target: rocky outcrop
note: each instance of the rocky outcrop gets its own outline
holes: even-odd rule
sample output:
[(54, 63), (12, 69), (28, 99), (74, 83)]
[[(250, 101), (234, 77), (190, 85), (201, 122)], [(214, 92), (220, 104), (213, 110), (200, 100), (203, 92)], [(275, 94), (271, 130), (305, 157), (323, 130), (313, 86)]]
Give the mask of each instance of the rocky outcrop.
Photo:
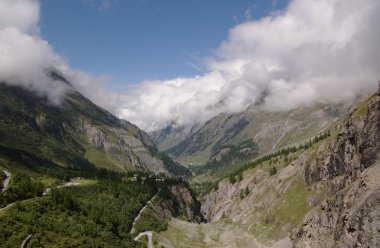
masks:
[(125, 168), (137, 167), (138, 168), (147, 168), (156, 172), (163, 172), (167, 174), (170, 174), (162, 161), (151, 154), (148, 147), (144, 144), (142, 139), (137, 138), (124, 128), (119, 128), (115, 127), (104, 130), (84, 120), (79, 127), (79, 133), (85, 134), (85, 135), (92, 146), (106, 153), (114, 160), (121, 164)]
[(188, 220), (196, 221), (199, 222), (201, 221), (200, 214), (200, 204), (193, 195), (188, 188), (181, 185), (173, 185), (169, 187), (172, 196), (171, 198), (174, 208), (173, 208), (175, 216), (176, 215), (182, 215), (186, 216)]
[(200, 213), (200, 204), (194, 196), (186, 186), (181, 184), (176, 184), (167, 187), (169, 188), (162, 189), (157, 200), (154, 201), (151, 210), (154, 214), (160, 221), (165, 222), (171, 218), (171, 217), (182, 216), (186, 219), (191, 222), (195, 222), (200, 223), (203, 219)]
[[(279, 172), (276, 176), (270, 177), (268, 172), (258, 168), (254, 174), (245, 175), (242, 181), (232, 184), (226, 179), (220, 182), (217, 190), (215, 190), (206, 195), (202, 202), (201, 211), (202, 215), (207, 222), (214, 222), (219, 220), (224, 217), (230, 217), (235, 220), (244, 222), (249, 218), (253, 217), (258, 211), (266, 211), (274, 205), (274, 202), (282, 197), (297, 178), (295, 177), (300, 174), (300, 161), (296, 161)], [(241, 196), (241, 191), (245, 194), (243, 200)], [(249, 193), (244, 192), (248, 189)]]
[(320, 148), (313, 160), (307, 163), (304, 168), (304, 179), (310, 185), (315, 185), (325, 181), (328, 185), (329, 193), (323, 203), (308, 214), (294, 236), (295, 242), (295, 247), (380, 247), (380, 124), (380, 97), (377, 93), (365, 103), (359, 105), (357, 109), (349, 116), (337, 137), (326, 147)]

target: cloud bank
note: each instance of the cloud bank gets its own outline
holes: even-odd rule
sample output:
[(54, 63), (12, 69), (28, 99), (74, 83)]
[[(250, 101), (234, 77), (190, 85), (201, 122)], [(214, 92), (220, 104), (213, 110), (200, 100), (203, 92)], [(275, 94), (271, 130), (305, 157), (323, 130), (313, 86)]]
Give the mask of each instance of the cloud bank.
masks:
[(94, 78), (85, 73), (71, 69), (63, 57), (55, 53), (49, 43), (41, 38), (39, 27), (40, 5), (39, 1), (35, 0), (0, 0), (0, 82), (4, 82), (12, 85), (22, 86), (48, 98), (51, 103), (58, 104), (62, 101), (64, 94), (73, 89), (64, 83), (52, 80), (48, 75), (46, 70), (53, 67), (59, 71), (72, 83), (73, 87), (100, 105), (112, 110), (116, 99), (113, 95), (106, 92), (105, 87), (105, 80), (101, 78)]
[(213, 58), (207, 59), (206, 64), (209, 73), (189, 78), (178, 78), (162, 81), (146, 81), (134, 86), (125, 94), (109, 93), (105, 88), (106, 79), (93, 77), (83, 72), (72, 69), (63, 57), (55, 53), (51, 45), (41, 37), (39, 28), (40, 4), (38, 0), (0, 0), (0, 82), (25, 87), (47, 97), (53, 104), (59, 104), (63, 96), (73, 88), (47, 77), (46, 68), (55, 67), (72, 83), (73, 87), (99, 105), (136, 124), (147, 131), (152, 131), (171, 125), (190, 125), (201, 123), (222, 112), (237, 112), (242, 111), (265, 96), (263, 107), (269, 110), (287, 110), (320, 101), (336, 102), (353, 99), (356, 95), (373, 91), (377, 87), (376, 83), (380, 78), (380, 30), (377, 26), (380, 21), (380, 2), (376, 0), (292, 0), (284, 11), (275, 13), (263, 19), (247, 21), (231, 29), (228, 38), (221, 44)]
[(0, 3), (0, 81), (14, 85), (18, 85), (26, 87), (41, 94), (48, 96), (53, 103), (58, 103), (63, 91), (67, 90), (67, 86), (53, 81), (47, 77), (45, 70), (50, 67), (61, 63), (61, 58), (55, 54), (49, 44), (39, 37), (38, 20), (39, 22), (39, 2), (35, 1), (15, 0), (2, 0)]
[(338, 102), (351, 99), (360, 94), (372, 92), (377, 87), (376, 83), (380, 78), (380, 30), (377, 26), (380, 22), (380, 2), (376, 0), (293, 0), (283, 12), (275, 13), (263, 19), (245, 22), (231, 29), (227, 40), (222, 43), (214, 57), (207, 61), (208, 74), (187, 78), (179, 78), (163, 81), (146, 81), (131, 88), (129, 92), (123, 95), (118, 112), (120, 116), (136, 124), (147, 131), (157, 130), (171, 124), (180, 125), (189, 125), (206, 120), (221, 112), (240, 112), (266, 95), (263, 107), (269, 110), (287, 110), (320, 101)]

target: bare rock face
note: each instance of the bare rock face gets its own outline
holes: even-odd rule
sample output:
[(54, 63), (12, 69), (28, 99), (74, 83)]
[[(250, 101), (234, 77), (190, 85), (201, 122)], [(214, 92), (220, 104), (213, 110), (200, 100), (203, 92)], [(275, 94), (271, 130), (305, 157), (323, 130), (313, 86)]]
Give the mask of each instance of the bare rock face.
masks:
[(144, 168), (148, 168), (156, 172), (162, 172), (169, 174), (165, 167), (163, 162), (157, 158), (153, 157), (147, 147), (142, 140), (132, 135), (129, 131), (122, 128), (115, 128), (107, 129), (107, 132), (96, 126), (86, 121), (83, 121), (79, 128), (79, 132), (84, 133), (88, 139), (89, 143), (94, 147), (107, 153), (110, 157), (119, 163), (125, 168), (135, 167)]
[[(226, 216), (230, 217), (235, 221), (240, 221), (249, 225), (247, 222), (249, 218), (254, 219), (258, 216), (254, 214), (262, 210), (266, 211), (271, 206), (286, 193), (290, 185), (294, 182), (301, 171), (300, 170), (303, 158), (299, 158), (299, 160), (295, 161), (290, 165), (280, 171), (277, 175), (270, 177), (268, 172), (259, 169), (253, 174), (249, 175), (245, 175), (242, 181), (232, 184), (227, 179), (220, 182), (217, 190), (212, 191), (204, 197), (201, 208), (201, 212), (204, 219), (208, 222), (214, 222), (219, 220)], [(248, 188), (249, 193), (244, 196), (244, 199), (241, 199), (241, 192), (245, 192)], [(267, 194), (265, 192), (272, 189), (273, 193)]]
[(242, 186), (253, 182), (255, 178), (246, 178), (240, 183), (232, 184), (226, 181), (219, 182), (218, 190), (212, 192), (207, 195), (202, 203), (201, 211), (204, 218), (209, 222), (215, 221), (221, 218), (223, 214), (228, 214), (232, 213), (234, 199), (239, 199), (240, 190), (245, 188)]
[[(380, 96), (376, 95), (358, 106), (346, 120), (337, 135), (315, 145), (311, 148), (303, 152), (289, 165), (280, 169), (276, 175), (270, 177), (267, 171), (257, 168), (245, 174), (242, 181), (232, 184), (226, 180), (221, 181), (218, 188), (205, 196), (202, 202), (201, 211), (204, 218), (211, 224), (225, 220), (237, 225), (256, 237), (260, 238), (270, 244), (290, 235), (294, 247), (380, 247)], [(241, 194), (248, 189), (248, 194)]]
[(311, 185), (326, 181), (329, 187), (329, 193), (324, 202), (318, 207), (314, 209), (307, 215), (298, 231), (293, 237), (295, 241), (295, 247), (380, 247), (380, 127), (380, 95), (375, 95), (368, 100), (367, 106), (361, 106), (348, 117), (341, 131), (334, 141), (325, 149), (320, 149), (317, 153), (314, 160), (306, 164), (304, 168), (304, 180)]
[(188, 221), (195, 222), (200, 222), (203, 220), (200, 211), (200, 204), (192, 194), (188, 188), (180, 184), (168, 186), (168, 193), (165, 197), (160, 200), (153, 203), (154, 205), (153, 209), (156, 217), (161, 221), (165, 221), (169, 219), (174, 216), (184, 216)]
[(189, 189), (180, 185), (173, 185), (169, 187), (169, 189), (173, 197), (172, 199), (174, 203), (174, 206), (176, 206), (176, 210), (177, 214), (180, 213), (187, 217), (188, 220), (198, 221), (199, 222), (200, 221), (199, 217), (200, 204), (195, 199), (189, 190)]

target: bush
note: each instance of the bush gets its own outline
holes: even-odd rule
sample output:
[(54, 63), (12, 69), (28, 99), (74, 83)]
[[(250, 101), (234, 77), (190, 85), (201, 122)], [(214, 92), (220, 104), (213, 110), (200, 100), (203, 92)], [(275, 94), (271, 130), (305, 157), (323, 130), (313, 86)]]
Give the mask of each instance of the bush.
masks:
[(154, 214), (155, 213), (143, 213), (137, 223), (135, 229), (135, 233), (137, 234), (141, 232), (148, 231), (153, 231), (158, 232), (167, 230), (168, 226), (168, 225), (167, 221), (162, 221), (157, 218)]
[(272, 176), (276, 174), (277, 174), (277, 168), (278, 167), (274, 166), (270, 168), (269, 172), (270, 176)]
[(242, 188), (240, 191), (240, 199), (244, 199), (245, 196), (244, 191)]
[(248, 187), (246, 187), (245, 190), (245, 195), (247, 196), (250, 192)]
[(236, 183), (236, 179), (234, 175), (230, 175), (229, 180), (231, 184), (232, 184)]
[(242, 172), (238, 173), (237, 177), (237, 181), (240, 182), (242, 181), (243, 177), (242, 173), (240, 173)]

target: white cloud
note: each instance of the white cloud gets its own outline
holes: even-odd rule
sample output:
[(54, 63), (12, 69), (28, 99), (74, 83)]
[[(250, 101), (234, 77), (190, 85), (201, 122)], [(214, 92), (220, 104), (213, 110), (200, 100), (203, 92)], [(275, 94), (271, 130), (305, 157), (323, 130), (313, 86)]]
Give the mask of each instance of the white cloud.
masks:
[(63, 95), (71, 89), (68, 85), (52, 80), (47, 74), (46, 69), (54, 67), (61, 71), (73, 85), (75, 89), (79, 90), (85, 95), (102, 106), (112, 110), (113, 104), (116, 100), (114, 96), (106, 92), (103, 79), (95, 78), (79, 71), (72, 70), (61, 56), (57, 55), (47, 41), (43, 40), (39, 34), (39, 15), (40, 5), (38, 0), (0, 0), (0, 82), (4, 82), (8, 84), (22, 86), (42, 95), (47, 96), (51, 103), (56, 104), (60, 103)]
[(131, 87), (126, 94), (114, 94), (107, 92), (105, 88), (106, 78), (95, 78), (85, 73), (71, 69), (65, 59), (55, 53), (53, 48), (39, 36), (39, 2), (35, 0), (0, 0), (0, 81), (10, 84), (23, 86), (48, 97), (52, 103), (59, 104), (63, 95), (71, 88), (61, 83), (53, 81), (46, 75), (46, 68), (56, 67), (67, 77), (74, 87), (96, 103), (112, 111), (118, 105), (117, 114), (149, 131), (165, 127), (170, 124), (185, 125), (203, 122), (221, 112), (240, 112), (266, 94), (264, 107), (270, 110), (285, 110), (319, 101), (340, 101), (353, 98), (357, 94), (370, 92), (375, 89), (380, 73), (380, 30), (377, 26), (380, 21), (380, 2), (376, 0), (293, 0), (285, 11), (254, 21), (247, 21), (231, 29), (227, 40), (222, 43), (212, 59), (206, 59), (207, 74), (189, 78), (179, 78), (163, 81), (147, 81)]
[(37, 25), (39, 20), (39, 9), (40, 9), (38, 1), (12, 0), (0, 0), (0, 29), (8, 27), (14, 27), (18, 29), (23, 32), (28, 32), (33, 31), (34, 33), (37, 29)]
[(145, 82), (136, 86), (123, 96), (124, 100), (119, 111), (120, 116), (130, 120), (146, 130), (151, 131), (173, 123), (180, 125), (202, 122), (220, 112), (236, 112), (244, 110), (248, 105), (254, 103), (264, 94), (268, 94), (265, 100), (265, 108), (272, 110), (286, 110), (318, 101), (336, 101), (348, 100), (362, 93), (368, 93), (375, 89), (380, 72), (380, 30), (377, 25), (380, 21), (380, 2), (376, 0), (292, 0), (286, 10), (256, 21), (247, 21), (231, 29), (228, 39), (222, 43), (214, 58), (207, 62), (210, 73), (192, 78), (180, 78), (164, 81)]
[(1, 0), (0, 6), (0, 81), (15, 85), (20, 85), (28, 88), (41, 94), (47, 95), (51, 102), (59, 104), (62, 94), (68, 87), (61, 83), (55, 82), (48, 78), (45, 70), (50, 67), (58, 65), (62, 63), (62, 59), (57, 55), (53, 51), (49, 44), (38, 36), (39, 2), (31, 0)]

